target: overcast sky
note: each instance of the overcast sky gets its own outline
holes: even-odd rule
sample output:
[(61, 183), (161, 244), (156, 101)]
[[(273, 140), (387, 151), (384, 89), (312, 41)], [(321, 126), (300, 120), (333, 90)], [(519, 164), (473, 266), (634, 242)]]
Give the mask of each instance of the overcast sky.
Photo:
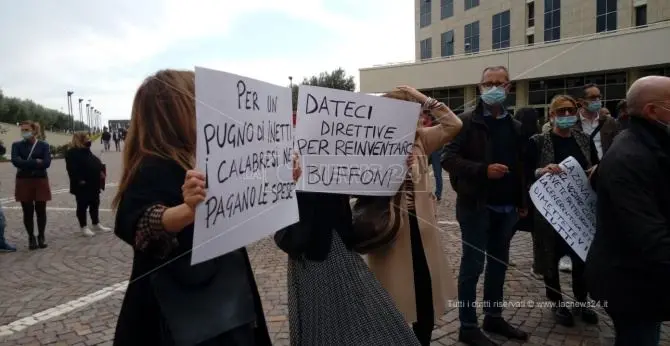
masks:
[(297, 83), (304, 77), (341, 66), (358, 80), (358, 68), (391, 62), (414, 60), (414, 2), (406, 0), (191, 0), (124, 0), (106, 1), (62, 0), (58, 1), (24, 0), (20, 1), (3, 1), (0, 8), (0, 87), (6, 96), (29, 98), (46, 106), (67, 112), (65, 91), (73, 89), (75, 108), (78, 98), (91, 99), (94, 106), (102, 112), (105, 119), (128, 119), (135, 90), (147, 75), (164, 68), (192, 68), (196, 65), (235, 73), (282, 85), (288, 85), (288, 75)]

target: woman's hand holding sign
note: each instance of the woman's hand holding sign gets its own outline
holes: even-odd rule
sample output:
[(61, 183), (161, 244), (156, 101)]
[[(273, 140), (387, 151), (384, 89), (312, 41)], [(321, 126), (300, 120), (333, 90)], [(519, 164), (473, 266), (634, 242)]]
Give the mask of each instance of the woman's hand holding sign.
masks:
[(293, 157), (293, 179), (296, 183), (301, 176), (302, 171), (299, 156), (297, 152), (294, 152)]
[(198, 204), (204, 201), (206, 197), (205, 180), (205, 175), (198, 171), (190, 170), (186, 172), (186, 176), (185, 181), (182, 187), (182, 191), (184, 202), (186, 205), (194, 211)]

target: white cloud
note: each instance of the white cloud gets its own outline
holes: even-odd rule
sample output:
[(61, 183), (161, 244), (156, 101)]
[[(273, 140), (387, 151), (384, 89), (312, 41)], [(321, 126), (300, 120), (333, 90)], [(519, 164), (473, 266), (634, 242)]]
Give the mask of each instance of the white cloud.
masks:
[[(55, 19), (54, 9), (31, 12), (31, 22), (40, 23), (41, 32), (24, 19), (19, 18), (12, 22), (13, 27), (0, 27), (18, 34), (25, 32), (26, 37), (12, 37), (18, 46), (0, 49), (4, 61), (0, 68), (0, 82), (5, 94), (30, 98), (49, 107), (66, 110), (65, 90), (74, 89), (75, 116), (79, 116), (76, 105), (78, 97), (91, 98), (95, 107), (103, 111), (105, 118), (129, 118), (133, 94), (144, 77), (158, 68), (176, 67), (171, 65), (155, 67), (146, 64), (149, 59), (189, 41), (238, 34), (230, 31), (236, 19), (261, 11), (273, 11), (281, 15), (310, 23), (304, 30), (309, 30), (312, 25), (328, 29), (337, 34), (335, 42), (325, 42), (329, 48), (297, 60), (267, 56), (244, 60), (193, 61), (193, 65), (200, 65), (232, 72), (279, 84), (288, 84), (288, 75), (293, 75), (296, 84), (304, 77), (341, 66), (358, 78), (358, 69), (380, 63), (414, 59), (414, 2), (403, 0), (366, 0), (363, 6), (360, 2), (331, 0), (265, 0), (243, 1), (200, 0), (187, 3), (180, 0), (152, 0), (144, 3), (127, 0), (119, 0), (114, 7), (90, 6), (72, 18)], [(75, 24), (77, 17), (88, 13), (92, 18), (84, 25)], [(62, 1), (64, 7), (79, 0)], [(291, 49), (293, 43), (287, 37), (287, 49)]]

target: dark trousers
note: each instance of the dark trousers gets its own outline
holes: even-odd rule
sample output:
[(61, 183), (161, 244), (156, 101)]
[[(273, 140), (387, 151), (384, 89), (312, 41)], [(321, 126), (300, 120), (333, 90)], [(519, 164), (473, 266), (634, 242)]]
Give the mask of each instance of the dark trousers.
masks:
[(553, 256), (549, 257), (546, 262), (548, 267), (545, 272), (544, 279), (546, 290), (546, 295), (549, 300), (556, 303), (563, 301), (562, 293), (561, 289), (558, 263), (562, 257), (567, 255), (571, 258), (572, 264), (572, 286), (574, 297), (578, 302), (585, 302), (587, 299), (587, 290), (584, 273), (585, 263), (559, 235), (555, 232), (554, 237), (554, 243), (555, 243)]
[(486, 263), (484, 282), (483, 310), (486, 315), (494, 317), (500, 317), (502, 312), (503, 288), (509, 257), (510, 237), (518, 217), (516, 210), (506, 213), (497, 212), (485, 207), (477, 209), (473, 207), (465, 206), (457, 200), (456, 214), (461, 229), (462, 245), (462, 255), (458, 279), (459, 313), (461, 328), (474, 328), (478, 326), (477, 313), (476, 309), (477, 283)]
[(88, 208), (91, 219), (92, 224), (95, 225), (99, 224), (99, 209), (100, 201), (99, 196), (76, 195), (76, 205), (77, 203), (76, 212), (77, 218), (81, 228), (87, 226), (87, 217), (86, 213)]
[(441, 200), (443, 188), (442, 168), (440, 164), (441, 156), (441, 150), (437, 150), (430, 155), (431, 163), (433, 169), (435, 181), (435, 193), (437, 200)]
[(627, 346), (631, 345), (640, 346), (656, 346), (660, 345), (660, 336), (661, 322), (647, 322), (636, 320), (630, 316), (624, 319), (613, 317), (613, 322), (615, 330), (615, 346)]
[(44, 236), (47, 219), (46, 212), (46, 202), (40, 201), (36, 201), (34, 202), (21, 202), (22, 209), (23, 213), (23, 221), (27, 232), (30, 237), (34, 236), (34, 220), (35, 214), (37, 219), (38, 235)]
[(429, 346), (435, 322), (431, 277), (422, 242), (417, 218), (414, 211), (409, 211), (410, 231), (410, 235), (415, 293), (415, 297), (417, 320), (413, 325), (414, 332), (422, 346)]

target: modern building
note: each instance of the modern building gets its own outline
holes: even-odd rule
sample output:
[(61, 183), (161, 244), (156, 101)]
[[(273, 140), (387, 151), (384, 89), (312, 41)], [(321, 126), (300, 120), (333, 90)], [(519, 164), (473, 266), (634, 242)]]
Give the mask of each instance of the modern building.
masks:
[(110, 131), (115, 131), (121, 129), (127, 129), (130, 125), (130, 120), (126, 119), (122, 119), (124, 120), (109, 120), (108, 123), (108, 127)]
[(514, 84), (508, 99), (508, 107), (532, 106), (544, 116), (547, 105), (554, 95), (563, 93), (576, 94), (587, 82), (600, 85), (606, 106), (614, 113), (616, 103), (625, 96), (628, 86), (639, 77), (653, 74), (670, 76), (670, 0), (415, 0), (415, 61), (381, 65), (360, 69), (360, 92), (377, 93), (389, 91), (397, 85), (410, 85), (446, 103), (457, 112), (474, 106), (482, 71), (485, 67), (500, 65), (507, 66)]

